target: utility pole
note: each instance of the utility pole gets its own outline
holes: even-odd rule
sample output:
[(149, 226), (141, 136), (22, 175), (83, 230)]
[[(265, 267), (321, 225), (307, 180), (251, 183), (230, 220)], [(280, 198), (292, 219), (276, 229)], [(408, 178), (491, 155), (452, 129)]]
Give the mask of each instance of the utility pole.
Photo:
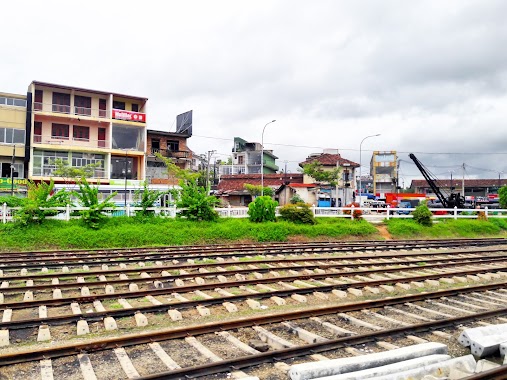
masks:
[(13, 146), (13, 151), (11, 164), (10, 168), (11, 186), (11, 196), (13, 196), (14, 192), (14, 171), (15, 159), (15, 155), (16, 145)]
[(462, 166), (462, 192), (464, 198), (465, 196), (465, 163), (463, 163)]
[(207, 161), (206, 166), (207, 164), (206, 177), (206, 184), (208, 195), (210, 191), (210, 183), (209, 179), (210, 173), (210, 163), (212, 155), (217, 151), (215, 150), (211, 150), (207, 152)]

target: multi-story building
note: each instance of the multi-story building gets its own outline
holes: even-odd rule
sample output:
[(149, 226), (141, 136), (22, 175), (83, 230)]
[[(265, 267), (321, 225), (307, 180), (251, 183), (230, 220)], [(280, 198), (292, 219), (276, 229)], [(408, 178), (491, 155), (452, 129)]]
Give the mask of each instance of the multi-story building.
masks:
[(11, 192), (23, 191), (25, 187), (23, 186), (24, 170), (25, 140), (26, 108), (26, 96), (6, 93), (0, 93), (0, 195)]
[(373, 194), (379, 194), (383, 198), (383, 193), (394, 193), (396, 190), (398, 179), (398, 160), (396, 151), (374, 151), (370, 163), (370, 169), (373, 180)]
[(275, 161), (278, 157), (274, 155), (272, 150), (263, 150), (261, 143), (249, 142), (239, 137), (235, 137), (232, 159), (232, 164), (221, 164), (219, 167), (219, 171), (220, 175), (249, 174), (260, 174), (261, 170), (265, 174), (275, 174), (279, 168), (275, 163)]
[(192, 152), (187, 145), (187, 140), (190, 135), (186, 132), (182, 133), (151, 130), (147, 130), (147, 157), (146, 178), (153, 184), (166, 184), (177, 185), (177, 179), (168, 176), (165, 164), (161, 159), (156, 156), (156, 152), (165, 157), (170, 158), (176, 165), (182, 169), (192, 169), (193, 156)]
[(69, 180), (54, 175), (56, 159), (61, 159), (68, 162), (72, 167), (82, 167), (88, 164), (97, 164), (95, 171), (89, 181), (104, 184), (138, 184), (137, 180), (145, 180), (146, 128), (146, 98), (34, 81), (29, 86), (27, 95), (25, 163), (25, 173), (28, 178), (37, 181), (47, 181), (53, 178), (57, 183)]

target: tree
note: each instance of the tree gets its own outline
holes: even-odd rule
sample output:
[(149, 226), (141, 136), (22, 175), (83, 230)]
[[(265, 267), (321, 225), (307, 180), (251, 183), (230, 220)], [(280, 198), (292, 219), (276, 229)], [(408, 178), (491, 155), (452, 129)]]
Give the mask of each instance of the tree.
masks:
[(53, 161), (53, 163), (57, 168), (53, 171), (53, 175), (57, 177), (62, 177), (66, 183), (76, 182), (77, 183), (80, 178), (89, 178), (94, 176), (96, 169), (102, 166), (98, 163), (90, 164), (80, 167), (74, 167), (70, 165), (68, 160), (58, 158)]
[(64, 207), (70, 202), (70, 194), (64, 189), (59, 190), (58, 192), (54, 193), (54, 181), (52, 180), (48, 183), (44, 182), (36, 183), (32, 181), (28, 181), (28, 187), (27, 198), (23, 201), (21, 210), (16, 213), (14, 217), (15, 220), (25, 226), (31, 224), (43, 222), (47, 216), (57, 215), (57, 211), (51, 210), (47, 210), (44, 208)]
[(188, 171), (190, 170), (183, 169), (178, 166), (174, 163), (173, 159), (163, 156), (159, 153), (155, 153), (156, 157), (162, 161), (166, 167), (166, 173), (169, 179), (178, 180), (190, 180), (199, 178), (199, 173), (195, 173)]
[(260, 185), (254, 185), (246, 183), (245, 185), (244, 183), (244, 187), (249, 193), (249, 194), (255, 197), (260, 196), (262, 193), (266, 196), (268, 196), (272, 197), (274, 193), (272, 188), (268, 187), (264, 187), (264, 191), (262, 192), (263, 187)]
[(180, 180), (181, 191), (178, 193), (179, 198), (176, 204), (178, 208), (182, 208), (184, 209), (178, 212), (178, 217), (184, 217), (190, 220), (201, 221), (215, 221), (218, 219), (218, 215), (214, 208), (219, 202), (219, 200), (213, 196), (208, 195), (208, 191), (204, 186), (199, 186), (196, 179), (188, 179), (186, 180)]
[(341, 168), (337, 167), (331, 170), (325, 170), (322, 165), (318, 161), (314, 161), (310, 163), (303, 166), (303, 173), (313, 178), (318, 182), (327, 183), (332, 186), (336, 186), (341, 172)]
[(117, 192), (112, 193), (103, 200), (99, 199), (99, 192), (97, 186), (90, 186), (90, 185), (84, 176), (78, 181), (79, 191), (75, 191), (72, 193), (83, 207), (87, 207), (88, 209), (81, 211), (82, 220), (89, 228), (96, 229), (100, 228), (101, 223), (108, 217), (102, 213), (105, 208), (115, 207), (114, 203), (110, 201), (117, 193)]
[(502, 209), (506, 209), (507, 207), (507, 186), (502, 186), (498, 191), (499, 200), (500, 206)]
[(413, 217), (414, 220), (419, 224), (420, 224), (424, 226), (432, 226), (432, 213), (429, 209), (426, 203), (427, 202), (421, 202), (412, 213)]
[(139, 189), (135, 191), (134, 196), (135, 201), (136, 199), (135, 207), (140, 207), (143, 209), (136, 212), (136, 216), (145, 217), (153, 215), (155, 211), (149, 211), (146, 209), (153, 207), (155, 203), (162, 195), (167, 194), (167, 192), (155, 190), (150, 190), (148, 187), (148, 183), (146, 180), (143, 184), (143, 189)]

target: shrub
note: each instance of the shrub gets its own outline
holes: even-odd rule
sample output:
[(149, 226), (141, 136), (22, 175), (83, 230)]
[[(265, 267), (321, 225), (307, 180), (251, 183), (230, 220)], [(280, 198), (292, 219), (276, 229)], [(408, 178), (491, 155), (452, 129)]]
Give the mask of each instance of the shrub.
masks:
[(250, 221), (258, 223), (261, 222), (272, 221), (276, 221), (275, 214), (275, 210), (278, 205), (278, 203), (268, 196), (262, 196), (257, 198), (249, 204), (249, 208), (248, 213)]
[(164, 194), (167, 193), (163, 191), (153, 190), (149, 190), (147, 181), (145, 181), (142, 189), (136, 190), (134, 195), (136, 202), (134, 207), (140, 207), (143, 209), (136, 212), (136, 218), (141, 219), (154, 216), (154, 210), (147, 210), (148, 208), (152, 208), (157, 200)]
[(104, 208), (115, 207), (114, 203), (109, 201), (118, 193), (115, 192), (107, 197), (103, 200), (99, 200), (99, 195), (98, 186), (90, 186), (85, 177), (81, 177), (83, 178), (78, 182), (79, 192), (73, 192), (81, 205), (88, 208), (87, 210), (80, 211), (82, 218), (82, 222), (88, 227), (97, 230), (107, 217), (102, 212)]
[(316, 224), (315, 219), (313, 214), (310, 208), (307, 204), (303, 203), (298, 203), (294, 204), (288, 204), (280, 208), (279, 212), (281, 220), (289, 221), (294, 223), (303, 224)]
[(203, 187), (198, 185), (196, 179), (189, 179), (186, 181), (180, 181), (181, 190), (179, 194), (179, 199), (177, 203), (177, 208), (184, 208), (178, 214), (179, 217), (184, 217), (190, 220), (199, 221), (215, 221), (218, 219), (218, 215), (214, 208), (219, 202), (218, 199), (212, 196), (208, 195), (208, 191)]
[[(360, 209), (360, 204), (356, 202), (348, 204), (344, 207), (351, 207), (358, 208), (353, 210), (353, 218), (357, 220), (361, 220), (362, 218), (362, 212)], [(349, 215), (351, 214), (351, 210), (343, 210), (343, 212), (344, 214)]]
[(16, 196), (0, 196), (0, 208), (4, 203), (9, 207), (18, 207), (22, 206), (23, 202), (24, 202), (25, 198), (21, 198)]
[(413, 215), (413, 219), (419, 224), (425, 226), (432, 226), (432, 214), (428, 207), (426, 203), (422, 203), (417, 206), (412, 215)]
[(291, 204), (305, 203), (304, 202), (304, 201), (296, 192), (293, 197), (289, 200)]

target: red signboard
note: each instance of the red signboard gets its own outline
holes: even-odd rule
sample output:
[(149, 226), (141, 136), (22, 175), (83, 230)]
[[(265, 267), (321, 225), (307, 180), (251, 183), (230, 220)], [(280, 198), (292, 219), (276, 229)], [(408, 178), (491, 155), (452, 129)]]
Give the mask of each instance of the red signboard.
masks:
[(112, 111), (112, 115), (113, 119), (124, 120), (128, 121), (141, 122), (146, 123), (146, 114), (137, 112), (133, 112), (129, 111), (113, 109)]

